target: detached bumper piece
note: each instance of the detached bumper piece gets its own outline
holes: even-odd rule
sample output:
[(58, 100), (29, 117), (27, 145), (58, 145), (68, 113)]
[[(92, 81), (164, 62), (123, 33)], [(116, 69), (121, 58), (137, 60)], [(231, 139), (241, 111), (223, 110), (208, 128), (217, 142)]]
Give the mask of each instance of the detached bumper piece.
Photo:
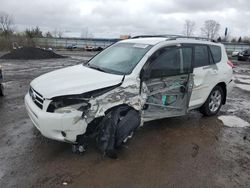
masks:
[(125, 140), (139, 127), (140, 123), (140, 117), (138, 112), (130, 107), (126, 106), (120, 106), (108, 112), (104, 118), (102, 120), (98, 126), (98, 132), (96, 140), (97, 142), (97, 147), (103, 154), (108, 156), (111, 158), (117, 158), (116, 149), (120, 147), (122, 144), (124, 140)]

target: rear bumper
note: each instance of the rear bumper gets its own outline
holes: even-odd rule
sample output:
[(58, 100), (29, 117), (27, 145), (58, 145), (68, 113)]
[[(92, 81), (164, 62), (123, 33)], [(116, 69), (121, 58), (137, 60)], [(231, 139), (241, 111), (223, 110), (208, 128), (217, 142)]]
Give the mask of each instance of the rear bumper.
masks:
[(48, 138), (60, 141), (67, 142), (75, 142), (76, 140), (77, 135), (84, 134), (86, 130), (87, 126), (87, 121), (86, 123), (85, 119), (81, 118), (82, 112), (78, 111), (70, 113), (66, 113), (62, 114), (58, 113), (50, 113), (43, 110), (42, 110), (36, 106), (29, 94), (26, 94), (25, 99), (25, 104), (27, 112), (31, 120), (36, 128), (40, 131), (42, 135)]

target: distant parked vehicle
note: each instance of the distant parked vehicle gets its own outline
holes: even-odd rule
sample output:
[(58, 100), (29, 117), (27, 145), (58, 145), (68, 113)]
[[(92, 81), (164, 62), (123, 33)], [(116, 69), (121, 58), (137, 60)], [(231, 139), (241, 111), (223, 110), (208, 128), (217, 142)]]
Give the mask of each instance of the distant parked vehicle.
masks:
[(2, 69), (0, 65), (0, 96), (4, 96), (4, 87), (2, 81), (3, 83), (3, 78)]
[(250, 60), (250, 48), (248, 49), (247, 49), (241, 52), (239, 52), (238, 56), (238, 60), (241, 61), (243, 61)]
[(238, 56), (240, 52), (238, 51), (233, 51), (232, 53), (232, 57), (237, 57)]
[(99, 47), (98, 47), (86, 46), (84, 49), (87, 51), (101, 51), (105, 48)]
[(104, 49), (101, 47), (97, 47), (92, 50), (94, 51), (102, 51)]
[(77, 45), (73, 44), (69, 45), (65, 48), (67, 49), (72, 50), (77, 48)]
[(93, 51), (94, 49), (94, 47), (90, 46), (86, 46), (85, 49), (87, 51)]

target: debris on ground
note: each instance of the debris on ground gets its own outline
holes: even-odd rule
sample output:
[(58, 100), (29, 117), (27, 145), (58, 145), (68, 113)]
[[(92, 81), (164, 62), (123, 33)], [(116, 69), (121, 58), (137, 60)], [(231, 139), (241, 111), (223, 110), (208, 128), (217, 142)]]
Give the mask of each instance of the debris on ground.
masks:
[(63, 182), (63, 185), (68, 185), (68, 183), (67, 182)]
[(16, 49), (15, 49), (8, 53), (0, 57), (0, 59), (9, 59), (24, 60), (41, 59), (59, 58), (65, 58), (65, 56), (60, 56), (62, 55), (57, 54), (50, 50), (40, 49), (42, 48), (28, 47), (24, 47)]
[(199, 150), (199, 146), (197, 144), (193, 143), (192, 142), (193, 147), (192, 150), (193, 148), (192, 152), (191, 156), (192, 154), (192, 157), (196, 157), (198, 154)]

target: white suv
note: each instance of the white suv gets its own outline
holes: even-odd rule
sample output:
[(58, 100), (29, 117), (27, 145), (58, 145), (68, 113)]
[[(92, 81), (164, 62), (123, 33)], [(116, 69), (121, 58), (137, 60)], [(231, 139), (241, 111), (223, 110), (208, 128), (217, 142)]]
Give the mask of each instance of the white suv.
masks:
[(103, 152), (109, 153), (119, 146), (134, 132), (137, 127), (147, 121), (163, 118), (186, 115), (190, 109), (199, 109), (206, 116), (215, 115), (226, 101), (226, 97), (233, 83), (232, 78), (232, 65), (227, 56), (224, 45), (195, 38), (187, 38), (179, 36), (139, 36), (134, 38), (117, 42), (98, 54), (85, 64), (65, 68), (42, 75), (31, 82), (29, 91), (25, 97), (25, 102), (28, 113), (32, 121), (39, 131), (46, 137), (75, 144), (74, 151), (84, 151), (86, 143), (86, 137), (96, 132), (97, 147)]

